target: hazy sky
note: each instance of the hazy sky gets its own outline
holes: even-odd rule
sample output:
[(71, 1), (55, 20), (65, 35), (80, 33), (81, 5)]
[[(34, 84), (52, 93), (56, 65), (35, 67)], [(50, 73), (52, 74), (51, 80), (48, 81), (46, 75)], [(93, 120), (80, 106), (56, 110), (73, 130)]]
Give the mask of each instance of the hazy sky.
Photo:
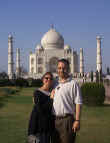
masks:
[(30, 51), (34, 51), (36, 44), (39, 44), (41, 39), (45, 32), (49, 30), (51, 24), (53, 24), (57, 31), (61, 33), (65, 40), (65, 44), (69, 44), (75, 50), (79, 53), (80, 48), (84, 48), (84, 53), (85, 67), (86, 71), (95, 70), (96, 64), (96, 35), (100, 34), (103, 38), (102, 43), (103, 67), (103, 69), (110, 65), (110, 0), (0, 0), (0, 71), (7, 71), (8, 49), (8, 34), (12, 34), (14, 38), (14, 58), (16, 55), (16, 48), (21, 48), (21, 60), (22, 58), (21, 64), (25, 66), (28, 70), (28, 56)]

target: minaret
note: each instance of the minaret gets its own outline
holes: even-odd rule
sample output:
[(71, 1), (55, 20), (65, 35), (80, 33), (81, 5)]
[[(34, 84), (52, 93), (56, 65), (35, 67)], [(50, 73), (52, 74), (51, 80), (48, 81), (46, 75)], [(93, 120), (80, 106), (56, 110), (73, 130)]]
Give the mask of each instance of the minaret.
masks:
[(16, 55), (16, 76), (17, 78), (20, 77), (20, 50), (21, 49), (17, 48)]
[(100, 72), (102, 69), (102, 63), (101, 50), (101, 39), (103, 39), (99, 36), (96, 37), (97, 43), (97, 56), (96, 63), (97, 67), (96, 67), (98, 72)]
[(13, 64), (14, 66), (13, 57), (13, 38), (10, 34), (8, 37), (8, 73), (9, 79), (13, 79), (14, 71), (14, 67)]
[(84, 49), (80, 48), (80, 73), (82, 77), (84, 73), (84, 63), (83, 50)]

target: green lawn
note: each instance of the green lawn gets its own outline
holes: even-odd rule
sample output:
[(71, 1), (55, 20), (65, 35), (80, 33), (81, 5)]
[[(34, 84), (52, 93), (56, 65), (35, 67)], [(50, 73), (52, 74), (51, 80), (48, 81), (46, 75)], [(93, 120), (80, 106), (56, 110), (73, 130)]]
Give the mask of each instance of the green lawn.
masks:
[[(16, 89), (19, 91), (15, 93), (17, 94), (8, 95), (3, 92), (0, 87), (0, 143), (26, 143), (27, 131), (28, 122), (30, 113), (31, 112), (33, 103), (32, 102), (32, 95), (35, 88), (30, 88)], [(105, 106), (101, 107), (87, 107), (83, 106), (82, 116), (81, 123), (81, 130), (78, 132), (77, 137), (77, 142), (75, 143), (110, 143), (110, 106), (103, 105)]]

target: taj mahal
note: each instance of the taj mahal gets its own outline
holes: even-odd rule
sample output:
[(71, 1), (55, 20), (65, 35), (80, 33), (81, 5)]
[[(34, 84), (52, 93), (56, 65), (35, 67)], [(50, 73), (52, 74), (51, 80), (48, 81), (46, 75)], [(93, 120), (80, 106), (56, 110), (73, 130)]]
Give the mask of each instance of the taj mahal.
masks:
[[(56, 30), (52, 25), (51, 27), (43, 36), (40, 43), (36, 45), (35, 50), (35, 52), (30, 52), (29, 55), (29, 64), (28, 77), (34, 78), (38, 79), (37, 78), (43, 77), (42, 76), (45, 72), (49, 71), (53, 73), (56, 78), (57, 74), (57, 61), (62, 58), (67, 58), (70, 64), (70, 74), (73, 76), (78, 75), (83, 76), (84, 74), (84, 59), (83, 50), (84, 49), (80, 48), (80, 52), (78, 55), (77, 51), (73, 50), (73, 48), (68, 44), (64, 44), (64, 39), (62, 35), (58, 32)], [(8, 75), (11, 80), (13, 77), (14, 71), (13, 64), (14, 66), (13, 53), (13, 37), (10, 35), (9, 34), (8, 41)], [(100, 71), (102, 68), (101, 48), (101, 37), (99, 36), (96, 37), (97, 43), (97, 49), (96, 66), (96, 70)], [(16, 53), (16, 69), (15, 74), (16, 72), (16, 77), (20, 77), (20, 50), (21, 49), (17, 48)]]
[(31, 52), (29, 56), (29, 75), (33, 77), (40, 77), (47, 71), (49, 71), (52, 72), (56, 77), (57, 71), (56, 72), (57, 67), (57, 61), (62, 58), (65, 58), (69, 60), (70, 64), (71, 73), (78, 73), (78, 57), (77, 52), (72, 49), (69, 45), (64, 45), (64, 40), (63, 36), (58, 33), (53, 27), (51, 28), (50, 28), (48, 32), (44, 34), (44, 35), (41, 40), (41, 42), (40, 44), (36, 46), (35, 53), (33, 53)]

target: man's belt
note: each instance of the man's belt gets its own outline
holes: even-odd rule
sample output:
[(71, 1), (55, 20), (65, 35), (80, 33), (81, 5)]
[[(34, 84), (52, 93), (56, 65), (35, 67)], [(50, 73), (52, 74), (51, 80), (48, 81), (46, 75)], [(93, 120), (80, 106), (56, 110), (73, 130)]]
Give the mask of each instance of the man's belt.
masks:
[(66, 118), (70, 116), (74, 116), (73, 115), (68, 113), (66, 114), (59, 116), (61, 115), (55, 116), (55, 119), (59, 120), (62, 119)]

